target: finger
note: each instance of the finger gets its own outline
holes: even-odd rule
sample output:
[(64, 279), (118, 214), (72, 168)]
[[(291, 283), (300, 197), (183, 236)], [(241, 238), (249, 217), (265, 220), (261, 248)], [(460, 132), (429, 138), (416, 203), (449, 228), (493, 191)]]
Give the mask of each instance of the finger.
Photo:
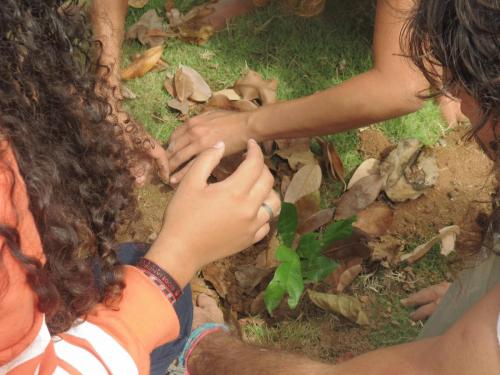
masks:
[(272, 212), (272, 215), (270, 214), (269, 209), (263, 206), (259, 208), (257, 219), (258, 225), (261, 226), (269, 222), (278, 217), (280, 210), (281, 206), (281, 202), (279, 196), (275, 191), (271, 191), (268, 196), (264, 202), (266, 206), (271, 208)]
[(170, 157), (174, 156), (175, 154), (179, 152), (186, 147), (191, 143), (191, 139), (187, 133), (185, 133), (178, 137), (174, 140), (169, 140), (168, 151)]
[(207, 181), (213, 170), (219, 163), (222, 158), (224, 154), (225, 147), (224, 143), (220, 141), (210, 148), (202, 152), (194, 161), (182, 182), (188, 184), (193, 184), (201, 186), (206, 186)]
[(176, 128), (172, 133), (170, 137), (168, 142), (169, 144), (169, 150), (171, 146), (171, 145), (175, 144), (176, 140), (180, 138), (186, 132), (188, 128), (188, 126), (184, 123)]
[(174, 185), (178, 184), (184, 177), (187, 173), (194, 162), (194, 160), (191, 161), (179, 171), (174, 174), (170, 179), (170, 183)]
[(414, 321), (424, 320), (426, 319), (434, 313), (438, 305), (436, 302), (433, 302), (422, 306), (410, 315), (410, 318)]
[(254, 139), (250, 139), (247, 144), (247, 154), (245, 160), (240, 165), (235, 172), (222, 183), (227, 184), (233, 184), (240, 187), (243, 192), (249, 192), (254, 185), (261, 174), (263, 169), (265, 166), (262, 151)]
[(194, 144), (189, 145), (178, 152), (172, 157), (170, 158), (169, 163), (172, 171), (174, 171), (182, 165), (187, 162), (191, 159), (201, 151), (198, 146)]
[(158, 174), (160, 178), (164, 183), (168, 183), (169, 179), (169, 161), (165, 149), (157, 143), (151, 153), (152, 157), (155, 159), (156, 165), (158, 169)]
[(260, 202), (267, 198), (271, 191), (274, 185), (274, 178), (273, 176), (267, 167), (263, 167), (261, 175), (255, 184), (252, 188), (250, 192), (250, 196)]
[(450, 284), (446, 282), (442, 282), (444, 283), (437, 284), (421, 290), (411, 295), (407, 298), (400, 300), (404, 307), (408, 307), (427, 304), (443, 296), (446, 292)]
[(265, 238), (265, 236), (269, 233), (270, 229), (270, 225), (269, 223), (265, 223), (256, 233), (254, 237), (254, 241), (252, 242), (256, 243), (260, 241)]

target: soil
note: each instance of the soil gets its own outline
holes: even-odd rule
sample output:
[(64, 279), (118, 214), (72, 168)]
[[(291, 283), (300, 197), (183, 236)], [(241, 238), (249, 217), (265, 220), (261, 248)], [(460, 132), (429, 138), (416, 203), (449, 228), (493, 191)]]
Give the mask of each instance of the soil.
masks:
[[(493, 164), (483, 153), (474, 141), (465, 140), (467, 128), (460, 128), (450, 132), (433, 148), (440, 173), (437, 185), (427, 191), (425, 195), (413, 201), (395, 204), (387, 203), (394, 209), (394, 218), (389, 230), (389, 236), (408, 243), (413, 241), (421, 243), (422, 239), (435, 235), (442, 227), (454, 224), (459, 225), (462, 230), (457, 242), (464, 248), (471, 243), (476, 246), (484, 229), (484, 219), (491, 211), (491, 196), (495, 189), (495, 180), (492, 172)], [(261, 253), (272, 250), (269, 245), (274, 234), (270, 234), (267, 239), (235, 256), (212, 264), (204, 268), (200, 273), (207, 283), (193, 288), (205, 290), (207, 285), (217, 292), (230, 320), (235, 323), (242, 318), (259, 314), (265, 316), (265, 311), (262, 292), (272, 276), (272, 272), (267, 273), (256, 267), (256, 260)], [(368, 339), (369, 329), (356, 326), (341, 319), (338, 326), (321, 329), (319, 344), (310, 349), (303, 347), (283, 347), (283, 349), (299, 350), (317, 358), (335, 358), (340, 359), (365, 352), (373, 348)], [(160, 228), (165, 207), (172, 195), (172, 190), (157, 182), (138, 190), (141, 218), (120, 233), (120, 241), (130, 241), (153, 242)], [(366, 129), (359, 133), (361, 154), (366, 158), (373, 157), (381, 159), (394, 147), (384, 134), (374, 129)], [(293, 313), (283, 304), (276, 312), (273, 320), (265, 319), (271, 323), (277, 320), (300, 319), (323, 319), (326, 323), (325, 313), (315, 310), (304, 298), (299, 307)], [(249, 288), (236, 276), (238, 271), (250, 269), (260, 276), (257, 285)], [(199, 277), (195, 283), (203, 282)]]
[[(443, 227), (450, 225), (457, 225), (463, 230), (457, 241), (457, 248), (463, 250), (477, 247), (484, 229), (484, 218), (489, 216), (492, 208), (491, 197), (495, 190), (495, 180), (493, 172), (493, 163), (482, 151), (474, 140), (467, 140), (468, 127), (462, 127), (451, 131), (433, 148), (440, 174), (436, 186), (428, 190), (425, 195), (413, 201), (394, 204), (394, 217), (389, 233), (396, 237), (411, 241), (429, 237), (434, 235)], [(375, 129), (370, 129), (360, 133), (360, 150), (366, 158), (385, 154), (391, 145), (383, 133)]]

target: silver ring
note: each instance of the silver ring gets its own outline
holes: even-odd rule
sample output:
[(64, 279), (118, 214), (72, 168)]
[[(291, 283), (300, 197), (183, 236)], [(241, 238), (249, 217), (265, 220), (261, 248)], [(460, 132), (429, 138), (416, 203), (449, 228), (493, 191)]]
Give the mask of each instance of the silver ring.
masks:
[(274, 218), (274, 214), (273, 209), (265, 202), (261, 204), (261, 207), (265, 209), (268, 212), (269, 216), (269, 221), (272, 221)]

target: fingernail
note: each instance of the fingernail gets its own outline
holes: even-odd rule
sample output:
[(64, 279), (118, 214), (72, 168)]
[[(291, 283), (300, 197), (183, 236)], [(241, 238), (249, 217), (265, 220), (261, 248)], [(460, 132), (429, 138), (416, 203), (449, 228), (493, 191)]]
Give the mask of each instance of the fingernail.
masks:
[(223, 141), (221, 141), (217, 142), (214, 146), (213, 144), (213, 148), (220, 149), (224, 148), (224, 146), (225, 146)]
[(177, 183), (177, 179), (175, 177), (171, 177), (173, 178), (170, 178), (170, 183), (172, 184), (176, 184)]

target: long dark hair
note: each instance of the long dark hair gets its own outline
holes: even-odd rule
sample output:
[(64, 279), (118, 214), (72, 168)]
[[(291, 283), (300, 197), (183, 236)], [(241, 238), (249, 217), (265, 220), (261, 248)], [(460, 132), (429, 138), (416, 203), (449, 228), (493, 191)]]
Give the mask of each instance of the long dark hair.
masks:
[(475, 126), (482, 126), (487, 120), (495, 124), (499, 121), (500, 112), (500, 0), (417, 0), (402, 34), (402, 47), (431, 84), (432, 94), (437, 95), (445, 94), (457, 88), (463, 89), (479, 104), (483, 117), (482, 121)]
[[(106, 85), (92, 74), (97, 68), (89, 57), (96, 46), (92, 42), (88, 21), (76, 3), (59, 0), (3, 0), (0, 9), (0, 129), (0, 138), (6, 139), (12, 148), (27, 187), (31, 209), (40, 234), (47, 261), (43, 268), (38, 260), (26, 258), (19, 247), (19, 234), (15, 229), (0, 225), (0, 235), (4, 237), (9, 249), (26, 268), (29, 282), (39, 299), (39, 309), (45, 313), (51, 332), (57, 333), (68, 329), (76, 318), (84, 316), (97, 302), (110, 302), (118, 299), (124, 286), (114, 247), (114, 238), (124, 210), (134, 210), (133, 179), (128, 173), (129, 157), (120, 140), (120, 129), (106, 99), (96, 93), (96, 85)], [(101, 269), (96, 277), (95, 268)]]

